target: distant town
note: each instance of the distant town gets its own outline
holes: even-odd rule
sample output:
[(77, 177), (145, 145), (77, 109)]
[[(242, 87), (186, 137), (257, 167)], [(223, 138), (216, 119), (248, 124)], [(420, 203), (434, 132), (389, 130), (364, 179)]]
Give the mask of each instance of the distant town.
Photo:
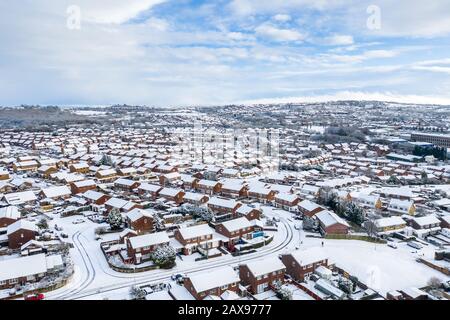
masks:
[(412, 105), (372, 101), (341, 101), (317, 104), (293, 104), (208, 107), (160, 108), (121, 105), (96, 107), (54, 107), (24, 106), (0, 109), (0, 299), (51, 300), (374, 300), (449, 300), (450, 284), (450, 166), (448, 162), (450, 143), (450, 108), (436, 105)]

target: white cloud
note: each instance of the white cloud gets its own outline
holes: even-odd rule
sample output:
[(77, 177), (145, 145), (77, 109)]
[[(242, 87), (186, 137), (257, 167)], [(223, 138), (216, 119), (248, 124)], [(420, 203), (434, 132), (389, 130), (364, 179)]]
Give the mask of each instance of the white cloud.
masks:
[(286, 14), (278, 14), (274, 16), (273, 19), (278, 22), (287, 22), (291, 20), (291, 16)]
[(281, 42), (300, 41), (305, 39), (305, 36), (296, 30), (292, 29), (281, 29), (274, 26), (266, 23), (259, 26), (255, 29), (256, 34), (261, 37), (275, 41)]
[(354, 42), (353, 36), (349, 35), (333, 35), (327, 39), (328, 44), (331, 45), (335, 46), (352, 45)]
[(101, 0), (79, 0), (74, 2), (71, 4), (79, 5), (82, 13), (82, 19), (86, 19), (87, 21), (96, 23), (117, 24), (124, 23), (156, 5), (164, 2), (167, 0), (129, 0), (125, 1), (121, 0), (110, 0), (106, 3)]

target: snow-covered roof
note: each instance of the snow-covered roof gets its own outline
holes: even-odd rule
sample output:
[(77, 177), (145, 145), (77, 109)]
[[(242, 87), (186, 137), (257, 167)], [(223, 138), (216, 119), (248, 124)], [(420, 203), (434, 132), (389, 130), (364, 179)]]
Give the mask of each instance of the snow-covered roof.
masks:
[(208, 202), (208, 205), (212, 205), (214, 206), (232, 209), (235, 208), (238, 203), (237, 201), (230, 199), (226, 199), (215, 197), (211, 197)]
[(311, 264), (320, 261), (328, 259), (328, 257), (323, 249), (319, 247), (313, 247), (303, 250), (297, 251), (293, 251), (291, 254), (292, 256), (300, 266), (303, 266)]
[(268, 274), (277, 271), (282, 270), (286, 268), (279, 258), (274, 256), (275, 257), (270, 257), (263, 260), (254, 260), (246, 264), (251, 273), (256, 277)]
[(91, 200), (95, 201), (99, 199), (103, 196), (105, 195), (105, 194), (92, 190), (88, 190), (82, 194), (82, 196), (90, 200)]
[(23, 191), (25, 192), (21, 192), (6, 194), (4, 196), (6, 201), (11, 205), (18, 205), (31, 201), (35, 201), (37, 198), (33, 191)]
[(190, 239), (207, 235), (213, 234), (214, 230), (207, 224), (200, 224), (202, 225), (198, 225), (184, 228), (180, 228), (179, 231), (183, 239)]
[(294, 194), (286, 193), (279, 193), (276, 195), (276, 199), (288, 202), (293, 202), (298, 199), (298, 196)]
[(45, 254), (38, 254), (25, 257), (16, 258), (10, 259), (0, 260), (0, 281), (5, 281), (11, 279), (15, 279), (30, 276), (47, 272), (47, 263)]
[(166, 232), (162, 230), (162, 232), (153, 233), (129, 238), (130, 243), (131, 247), (135, 249), (158, 244), (168, 243), (170, 240)]
[(7, 227), (7, 233), (8, 235), (13, 233), (17, 231), (18, 230), (24, 229), (32, 231), (37, 232), (38, 230), (37, 226), (33, 223), (29, 221), (24, 219), (20, 219)]
[(376, 227), (380, 228), (384, 228), (394, 226), (402, 225), (406, 225), (406, 222), (400, 217), (394, 216), (392, 217), (382, 218), (375, 220), (374, 224), (375, 222)]
[(116, 185), (121, 185), (130, 187), (131, 186), (136, 183), (136, 181), (129, 179), (120, 178), (114, 181), (115, 186)]
[(154, 184), (144, 183), (143, 183), (137, 188), (140, 190), (151, 192), (157, 192), (162, 189), (162, 186)]
[(182, 189), (170, 188), (163, 188), (159, 193), (161, 196), (165, 196), (174, 197), (179, 193), (183, 191)]
[(328, 227), (338, 223), (346, 226), (349, 227), (349, 225), (345, 220), (341, 218), (333, 212), (327, 210), (323, 210), (316, 214), (316, 216), (321, 222), (325, 227)]
[(71, 194), (71, 191), (69, 187), (67, 186), (53, 186), (55, 187), (51, 187), (43, 189), (42, 190), (43, 193), (46, 198), (54, 198), (63, 196), (67, 196)]
[(237, 273), (233, 269), (232, 267), (228, 266), (223, 268), (214, 269), (189, 277), (194, 288), (198, 292), (204, 292), (209, 290), (227, 285), (234, 283), (239, 283), (240, 279)]
[(143, 217), (148, 217), (153, 218), (154, 214), (154, 212), (150, 210), (146, 209), (148, 210), (137, 208), (135, 208), (126, 214), (126, 215), (131, 221), (135, 221)]
[(253, 226), (252, 225), (249, 220), (245, 217), (241, 217), (239, 218), (230, 220), (220, 223), (230, 232), (231, 232), (246, 228)]
[(95, 181), (91, 179), (89, 180), (85, 180), (73, 182), (73, 183), (77, 188), (81, 188), (91, 186), (96, 185)]
[(320, 207), (321, 206), (309, 200), (303, 200), (297, 205), (300, 207), (308, 211), (312, 211)]
[(20, 218), (21, 215), (17, 207), (15, 206), (10, 206), (6, 207), (0, 208), (0, 218), (7, 218), (16, 220)]
[(184, 196), (184, 199), (187, 200), (195, 201), (199, 201), (206, 196), (205, 194), (189, 192), (186, 192)]
[(440, 224), (440, 221), (436, 216), (432, 215), (426, 215), (428, 216), (418, 217), (414, 217), (413, 220), (420, 226), (424, 226), (434, 224)]
[(120, 209), (124, 207), (128, 202), (128, 201), (118, 198), (112, 197), (114, 198), (111, 198), (104, 204), (110, 206), (114, 208)]

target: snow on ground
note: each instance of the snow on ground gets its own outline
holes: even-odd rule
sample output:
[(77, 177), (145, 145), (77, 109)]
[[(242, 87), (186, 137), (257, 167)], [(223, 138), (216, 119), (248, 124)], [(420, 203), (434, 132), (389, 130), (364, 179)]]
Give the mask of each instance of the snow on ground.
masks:
[[(103, 240), (95, 241), (95, 229), (99, 225), (88, 220), (80, 225), (71, 223), (80, 217), (55, 218), (51, 222), (52, 226), (56, 223), (64, 228), (63, 232), (69, 234), (68, 242), (74, 242), (75, 248), (71, 249), (71, 253), (75, 266), (75, 274), (68, 285), (46, 295), (50, 299), (70, 298), (77, 294), (87, 294), (83, 299), (129, 299), (129, 288), (135, 284), (166, 281), (175, 273), (185, 273), (189, 275), (200, 273), (227, 265), (237, 265), (250, 259), (258, 259), (290, 252), (299, 249), (318, 246), (324, 241), (324, 250), (328, 253), (330, 260), (385, 296), (387, 291), (414, 286), (425, 286), (430, 277), (435, 276), (441, 279), (450, 279), (444, 275), (414, 260), (419, 256), (415, 251), (404, 243), (399, 243), (399, 249), (393, 249), (383, 244), (376, 244), (360, 241), (320, 239), (307, 237), (305, 232), (294, 230), (293, 225), (300, 222), (292, 219), (292, 213), (266, 206), (261, 206), (267, 217), (276, 217), (282, 219), (278, 225), (279, 231), (275, 234), (274, 241), (254, 254), (234, 257), (230, 254), (208, 260), (194, 261), (199, 255), (183, 256), (183, 260), (177, 258), (177, 266), (170, 270), (155, 270), (141, 273), (129, 274), (120, 273), (110, 269), (100, 249), (99, 242), (116, 239), (118, 234), (103, 235)], [(433, 259), (434, 250), (433, 246), (427, 246), (422, 251), (424, 258)], [(291, 225), (292, 238), (285, 239), (288, 235), (283, 222)], [(284, 241), (287, 245), (281, 246)]]
[[(356, 276), (364, 283), (373, 289), (379, 291), (384, 297), (387, 291), (406, 288), (412, 286), (422, 287), (426, 285), (428, 280), (433, 276), (443, 279), (450, 279), (443, 274), (428, 267), (423, 264), (419, 263), (414, 260), (420, 256), (413, 252), (412, 248), (403, 243), (399, 243), (398, 249), (391, 248), (384, 244), (375, 244), (362, 241), (350, 240), (338, 240), (324, 239), (324, 249), (330, 257), (331, 262), (347, 271), (351, 274)], [(305, 238), (303, 247), (320, 246), (323, 239)], [(423, 251), (425, 257), (432, 258), (434, 249), (426, 247)]]

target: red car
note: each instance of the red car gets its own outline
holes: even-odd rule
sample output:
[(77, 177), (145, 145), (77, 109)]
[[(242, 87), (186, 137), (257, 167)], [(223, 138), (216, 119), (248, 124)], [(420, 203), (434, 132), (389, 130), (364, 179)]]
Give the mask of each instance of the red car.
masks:
[(24, 299), (25, 300), (35, 301), (39, 300), (43, 300), (44, 298), (44, 294), (40, 293), (36, 293), (36, 294), (27, 295)]

